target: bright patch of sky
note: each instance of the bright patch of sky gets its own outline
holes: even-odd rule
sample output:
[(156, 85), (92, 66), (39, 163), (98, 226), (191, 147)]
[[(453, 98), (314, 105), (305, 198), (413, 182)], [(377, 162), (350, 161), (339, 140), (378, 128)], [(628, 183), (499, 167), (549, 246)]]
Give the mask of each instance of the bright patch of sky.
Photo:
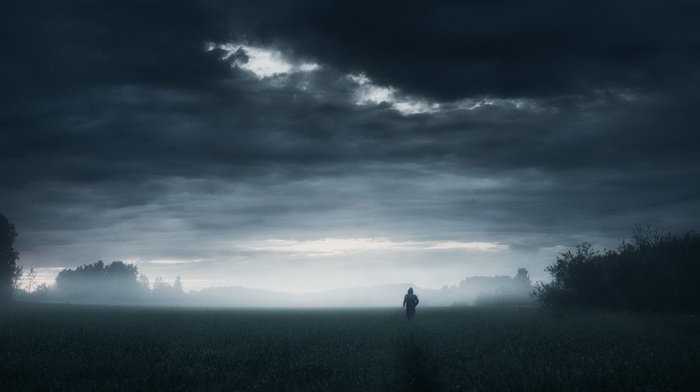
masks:
[[(361, 106), (387, 104), (399, 112), (405, 115), (461, 110), (473, 110), (489, 106), (494, 106), (533, 110), (537, 110), (537, 105), (533, 100), (525, 99), (503, 99), (493, 98), (465, 99), (453, 102), (438, 103), (424, 98), (404, 94), (397, 88), (390, 86), (384, 86), (376, 84), (364, 73), (346, 75), (347, 79), (354, 83), (353, 100), (356, 105)], [(296, 73), (310, 73), (322, 69), (319, 64), (307, 62), (296, 62), (277, 50), (242, 44), (220, 44), (208, 43), (207, 50), (221, 49), (226, 53), (222, 59), (227, 60), (232, 60), (232, 66), (249, 71), (260, 80), (281, 75), (286, 75)], [(309, 91), (309, 83), (301, 83), (296, 87), (303, 91)]]
[(170, 265), (189, 264), (202, 262), (204, 260), (196, 260), (174, 259), (153, 259), (151, 260), (133, 260), (127, 261), (136, 264), (153, 264)]
[(255, 251), (281, 252), (288, 253), (295, 257), (333, 256), (353, 253), (373, 251), (396, 250), (446, 250), (451, 249), (477, 251), (492, 251), (507, 250), (509, 246), (497, 243), (447, 241), (424, 242), (409, 241), (397, 242), (382, 238), (324, 238), (322, 239), (305, 241), (272, 239), (248, 245), (249, 249)]
[(221, 45), (209, 44), (207, 49), (211, 51), (216, 48), (223, 50), (227, 53), (222, 59), (229, 59), (233, 57), (233, 65), (251, 72), (259, 79), (285, 74), (303, 72), (312, 72), (320, 68), (319, 64), (311, 63), (293, 63), (283, 55), (280, 51), (252, 46), (237, 44), (223, 44)]
[(452, 106), (453, 110), (473, 110), (485, 107), (493, 106), (498, 107), (508, 107), (516, 109), (524, 109), (537, 110), (538, 106), (534, 100), (530, 99), (510, 99), (488, 98), (484, 98), (480, 99), (465, 99), (455, 102)]
[(402, 95), (398, 90), (392, 87), (380, 86), (375, 84), (364, 74), (351, 74), (346, 77), (358, 85), (355, 94), (355, 104), (362, 105), (387, 103), (392, 105), (395, 109), (404, 114), (433, 113), (441, 110), (441, 105), (437, 103), (431, 103), (423, 99)]

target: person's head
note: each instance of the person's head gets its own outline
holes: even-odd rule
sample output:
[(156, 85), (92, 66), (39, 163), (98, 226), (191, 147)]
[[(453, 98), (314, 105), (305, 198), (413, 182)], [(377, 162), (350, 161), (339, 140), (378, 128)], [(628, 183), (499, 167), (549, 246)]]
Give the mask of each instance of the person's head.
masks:
[(408, 291), (409, 294), (413, 294), (413, 288), (409, 288)]

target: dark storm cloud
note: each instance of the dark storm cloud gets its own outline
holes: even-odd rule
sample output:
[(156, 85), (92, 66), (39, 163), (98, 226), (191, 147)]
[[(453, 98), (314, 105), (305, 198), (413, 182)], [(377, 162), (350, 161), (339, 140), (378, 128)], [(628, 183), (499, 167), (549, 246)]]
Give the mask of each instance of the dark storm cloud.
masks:
[(97, 3), (88, 1), (52, 2), (32, 2), (10, 1), (4, 3), (2, 20), (3, 52), (3, 72), (10, 82), (11, 91), (19, 94), (26, 90), (30, 93), (98, 87), (112, 84), (189, 85), (215, 80), (227, 71), (225, 66), (201, 50), (205, 39), (228, 38), (226, 10), (186, 1), (109, 1)]
[[(0, 63), (4, 93), (1, 98), (0, 121), (3, 129), (2, 156), (14, 158), (5, 167), (3, 183), (15, 185), (43, 178), (84, 182), (124, 175), (120, 165), (128, 166), (133, 155), (148, 156), (158, 142), (155, 133), (167, 131), (182, 115), (178, 113), (178, 96), (190, 97), (209, 83), (229, 75), (229, 66), (203, 50), (205, 39), (229, 37), (222, 29), (224, 18), (217, 10), (199, 6), (189, 2), (135, 2), (119, 1), (98, 3), (78, 1), (60, 2), (7, 2), (3, 4), (2, 20), (3, 58)], [(153, 121), (154, 117), (165, 112), (168, 118)]]
[(260, 37), (291, 44), (295, 50), (347, 71), (366, 72), (381, 83), (399, 87), (408, 92), (424, 94), (441, 99), (457, 99), (466, 96), (484, 95), (506, 97), (540, 97), (592, 93), (598, 90), (621, 89), (649, 89), (685, 74), (696, 72), (700, 51), (700, 29), (696, 23), (700, 7), (693, 1), (618, 1), (568, 2), (539, 0), (535, 1), (390, 1), (292, 2), (282, 15), (272, 15), (261, 28), (267, 34)]
[[(603, 166), (625, 159), (623, 151), (642, 154), (657, 146), (659, 129), (673, 126), (666, 144), (669, 151), (692, 144), (681, 138), (695, 122), (689, 104), (697, 93), (682, 101), (658, 86), (671, 79), (697, 82), (698, 32), (689, 19), (694, 7), (672, 3), (658, 9), (646, 3), (588, 4), (585, 9), (570, 8), (555, 2), (501, 2), (373, 3), (343, 2), (333, 5), (309, 1), (258, 9), (248, 4), (229, 8), (217, 3), (129, 2), (47, 4), (44, 8), (16, 3), (7, 14), (4, 35), (9, 38), (8, 55), (2, 63), (11, 91), (17, 91), (19, 97), (6, 96), (8, 103), (2, 117), (5, 139), (2, 153), (20, 158), (40, 156), (60, 160), (69, 157), (63, 165), (35, 165), (30, 176), (61, 177), (51, 171), (62, 166), (73, 180), (92, 181), (114, 177), (131, 169), (137, 174), (145, 172), (137, 164), (157, 165), (146, 173), (193, 175), (188, 168), (191, 164), (249, 165), (274, 161), (306, 162), (351, 159), (445, 159), (455, 157), (479, 165), (557, 167), (597, 164)], [(358, 110), (340, 102), (325, 104), (302, 97), (293, 89), (265, 89), (238, 74), (214, 53), (203, 51), (204, 43), (229, 40), (237, 36), (288, 44), (287, 50), (302, 53), (342, 70), (365, 71), (380, 82), (421, 94), (441, 98), (461, 98), (475, 95), (536, 97), (555, 95), (543, 104), (560, 112), (552, 115), (490, 109), (421, 120), (385, 110)], [(631, 104), (600, 95), (607, 89), (628, 89), (659, 101), (652, 111), (666, 110), (662, 118), (642, 123), (634, 112), (646, 111), (645, 104)], [(631, 63), (645, 79), (631, 80)], [(605, 75), (596, 77), (594, 63), (605, 68)], [(475, 64), (492, 64), (477, 72), (468, 71)], [(621, 42), (641, 48), (630, 53)], [(590, 151), (589, 143), (605, 144)], [(567, 64), (573, 52), (579, 61)], [(589, 98), (561, 98), (583, 94)], [(599, 106), (589, 101), (604, 100)]]

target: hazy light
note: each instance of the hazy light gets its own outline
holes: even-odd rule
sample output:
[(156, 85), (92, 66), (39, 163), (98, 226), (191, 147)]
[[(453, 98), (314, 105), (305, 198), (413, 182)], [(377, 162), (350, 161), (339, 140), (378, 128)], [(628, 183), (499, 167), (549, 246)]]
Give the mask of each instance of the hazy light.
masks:
[(508, 246), (503, 244), (484, 242), (465, 242), (450, 241), (446, 242), (437, 243), (429, 247), (429, 249), (455, 249), (474, 250), (485, 251), (504, 250), (508, 249)]
[(150, 260), (125, 260), (124, 262), (126, 263), (144, 265), (150, 265), (148, 264), (157, 265), (176, 265), (189, 264), (200, 263), (204, 261), (200, 259), (193, 260), (185, 259), (152, 259)]
[(379, 104), (384, 102), (388, 103), (392, 103), (394, 100), (394, 90), (391, 88), (379, 87), (371, 85), (363, 85), (357, 92), (357, 104), (365, 104), (370, 103)]
[(409, 114), (430, 113), (439, 111), (441, 107), (438, 103), (430, 103), (423, 99), (403, 95), (399, 94), (398, 90), (390, 86), (383, 86), (375, 85), (365, 73), (359, 74), (351, 74), (347, 76), (351, 81), (355, 82), (358, 86), (355, 92), (355, 103), (359, 105), (389, 103), (395, 109), (403, 114)]
[(401, 112), (407, 114), (431, 113), (435, 112), (440, 111), (441, 105), (436, 103), (434, 104), (430, 104), (424, 101), (414, 100), (416, 101), (410, 101), (398, 102), (394, 104), (395, 108)]
[[(33, 268), (36, 275), (33, 284), (32, 291), (36, 291), (36, 290), (41, 284), (45, 284), (48, 287), (52, 286), (55, 282), (56, 275), (65, 268), (59, 267), (36, 267)], [(25, 267), (23, 278), (22, 276), (21, 285), (25, 287), (29, 282), (29, 269)]]
[(362, 251), (379, 250), (384, 250), (393, 248), (393, 244), (389, 241), (381, 239), (361, 238), (348, 239), (330, 238), (325, 238), (321, 239), (307, 241), (285, 240), (271, 239), (252, 247), (252, 250), (259, 251), (267, 251), (291, 253), (298, 256), (326, 256), (343, 254)]
[(538, 105), (531, 99), (518, 98), (514, 99), (486, 98), (481, 98), (479, 99), (465, 99), (455, 102), (452, 106), (452, 110), (474, 110), (479, 108), (492, 106), (495, 107), (508, 108), (508, 107), (520, 110), (534, 110), (538, 109)]
[(371, 251), (398, 250), (441, 250), (456, 249), (482, 251), (488, 251), (507, 250), (508, 246), (498, 243), (446, 241), (445, 242), (411, 241), (398, 242), (380, 238), (325, 238), (321, 239), (304, 241), (272, 239), (258, 243), (249, 245), (249, 250), (260, 251), (279, 252), (290, 253), (294, 256), (300, 257), (329, 256)]

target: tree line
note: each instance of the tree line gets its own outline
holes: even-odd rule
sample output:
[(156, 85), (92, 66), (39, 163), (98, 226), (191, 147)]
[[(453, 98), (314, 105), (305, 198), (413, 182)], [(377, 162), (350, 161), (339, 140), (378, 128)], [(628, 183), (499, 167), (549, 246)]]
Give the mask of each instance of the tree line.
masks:
[(64, 269), (58, 273), (52, 288), (43, 283), (37, 286), (35, 270), (31, 268), (24, 279), (26, 292), (20, 289), (24, 274), (22, 267), (18, 266), (19, 254), (14, 248), (14, 243), (18, 235), (14, 225), (0, 212), (0, 302), (5, 302), (11, 299), (16, 292), (35, 299), (46, 299), (50, 296), (54, 299), (63, 299), (71, 301), (126, 302), (146, 301), (150, 300), (161, 301), (177, 300), (185, 294), (179, 277), (171, 284), (159, 277), (151, 284), (147, 276), (139, 274), (137, 265), (116, 261), (107, 264), (100, 260), (91, 264), (84, 264), (73, 269)]
[(545, 269), (553, 278), (550, 283), (539, 283), (533, 294), (539, 302), (546, 306), (588, 308), (618, 311), (625, 310), (640, 312), (700, 312), (700, 234), (693, 230), (681, 235), (676, 235), (656, 229), (636, 227), (630, 241), (622, 241), (617, 249), (600, 252), (593, 249), (590, 243), (585, 242), (577, 246), (575, 251), (562, 252), (555, 262)]

